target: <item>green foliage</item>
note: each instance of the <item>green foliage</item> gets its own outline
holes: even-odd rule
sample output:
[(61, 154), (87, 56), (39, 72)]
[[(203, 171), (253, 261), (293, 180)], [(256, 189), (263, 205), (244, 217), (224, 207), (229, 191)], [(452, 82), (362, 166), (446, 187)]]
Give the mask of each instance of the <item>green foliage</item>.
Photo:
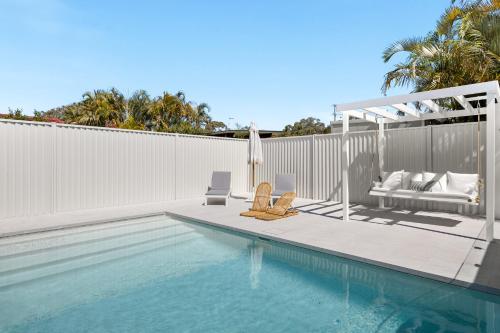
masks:
[(9, 108), (8, 111), (8, 115), (6, 118), (10, 119), (19, 120), (26, 120), (26, 116), (23, 113), (23, 109), (19, 108), (13, 109)]
[(144, 124), (149, 124), (152, 120), (149, 112), (151, 105), (151, 99), (148, 93), (144, 90), (137, 90), (128, 100), (128, 112), (129, 116), (139, 123)]
[(33, 120), (36, 121), (43, 121), (47, 118), (44, 115), (44, 113), (40, 111), (34, 110), (33, 115), (34, 113)]
[(323, 134), (330, 133), (330, 127), (328, 127), (322, 122), (316, 118), (311, 117), (307, 118), (299, 120), (301, 121), (296, 122), (292, 125), (286, 125), (283, 131), (283, 136), (298, 136), (318, 134)]
[(386, 74), (382, 89), (384, 93), (393, 86), (412, 86), (415, 91), (423, 91), (500, 79), (500, 0), (463, 0), (461, 1), (452, 1), (452, 5), (445, 12), (437, 23), (435, 30), (424, 37), (410, 38), (396, 42), (388, 47), (383, 54), (383, 61), (388, 62), (397, 54), (407, 54), (407, 58), (402, 62), (395, 64), (395, 68)]
[(123, 129), (136, 130), (145, 130), (145, 128), (144, 126), (141, 122), (137, 122), (133, 116), (131, 115), (129, 115), (125, 121), (119, 125), (119, 128)]
[(63, 119), (68, 122), (82, 125), (108, 127), (118, 127), (126, 118), (127, 114), (125, 98), (117, 89), (113, 88), (109, 91), (103, 90), (95, 90), (92, 92), (85, 92), (83, 95), (83, 100), (68, 107), (63, 114)]
[(226, 124), (220, 121), (216, 121), (212, 120), (213, 121), (208, 122), (205, 128), (207, 131), (211, 133), (220, 131), (227, 130), (227, 128)]
[(133, 93), (131, 97), (127, 99), (117, 89), (113, 88), (109, 90), (97, 90), (83, 94), (81, 101), (65, 106), (49, 110), (41, 115), (62, 119), (69, 123), (93, 126), (115, 127), (130, 129), (195, 134), (208, 134), (226, 127), (224, 123), (219, 121), (213, 121), (209, 114), (211, 108), (205, 103), (197, 104), (186, 100), (186, 96), (182, 91), (174, 95), (165, 92), (160, 96), (153, 98), (144, 90), (139, 90)]

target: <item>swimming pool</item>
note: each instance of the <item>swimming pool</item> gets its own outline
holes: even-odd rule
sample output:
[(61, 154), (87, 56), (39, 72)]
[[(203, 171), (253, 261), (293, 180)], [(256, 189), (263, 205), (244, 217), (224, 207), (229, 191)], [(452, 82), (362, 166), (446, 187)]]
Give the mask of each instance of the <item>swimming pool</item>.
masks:
[(0, 239), (0, 332), (270, 332), (500, 332), (500, 297), (454, 286), (283, 244), (223, 231), (210, 227), (162, 215), (134, 220)]

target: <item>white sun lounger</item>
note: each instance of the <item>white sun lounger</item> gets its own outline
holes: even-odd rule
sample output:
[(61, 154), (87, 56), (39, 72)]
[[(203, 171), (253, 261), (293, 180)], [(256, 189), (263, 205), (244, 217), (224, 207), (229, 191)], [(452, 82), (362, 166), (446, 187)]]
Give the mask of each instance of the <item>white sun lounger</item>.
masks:
[(229, 205), (228, 204), (228, 200), (231, 192), (231, 172), (219, 171), (214, 171), (212, 175), (211, 185), (209, 186), (208, 190), (205, 195), (205, 205), (209, 204), (208, 203), (208, 198), (220, 198), (225, 199), (225, 206)]
[[(271, 205), (273, 204), (273, 200), (278, 198), (282, 195), (287, 192), (296, 192), (296, 186), (295, 175), (293, 174), (276, 174), (275, 179), (275, 185), (273, 191), (271, 195)], [(293, 208), (293, 203), (292, 206)]]

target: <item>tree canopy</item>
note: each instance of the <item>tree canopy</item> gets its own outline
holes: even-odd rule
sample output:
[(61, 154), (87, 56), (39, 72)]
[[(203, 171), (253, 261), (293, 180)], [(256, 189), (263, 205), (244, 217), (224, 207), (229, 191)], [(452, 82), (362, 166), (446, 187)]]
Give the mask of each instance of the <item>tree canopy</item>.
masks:
[(129, 98), (125, 98), (123, 94), (113, 87), (109, 90), (97, 90), (86, 92), (82, 95), (82, 100), (72, 104), (52, 109), (45, 112), (38, 112), (38, 120), (53, 118), (60, 119), (67, 123), (92, 126), (112, 127), (128, 129), (195, 134), (207, 134), (227, 128), (223, 122), (213, 120), (210, 115), (210, 107), (205, 103), (198, 104), (186, 100), (185, 94), (181, 91), (174, 95), (165, 92), (161, 95), (153, 98), (144, 90), (138, 90)]
[(298, 136), (318, 134), (325, 134), (330, 132), (330, 127), (326, 125), (318, 119), (313, 117), (308, 117), (310, 118), (305, 118), (300, 120), (296, 122), (292, 125), (286, 125), (283, 131), (283, 136)]
[(437, 22), (435, 30), (430, 32), (424, 37), (414, 37), (398, 41), (389, 46), (383, 53), (383, 61), (390, 62), (396, 54), (407, 54), (406, 59), (394, 65), (394, 69), (386, 73), (382, 89), (384, 93), (393, 86), (411, 86), (415, 92), (495, 80), (500, 80), (500, 0), (463, 0), (461, 1), (454, 1)]

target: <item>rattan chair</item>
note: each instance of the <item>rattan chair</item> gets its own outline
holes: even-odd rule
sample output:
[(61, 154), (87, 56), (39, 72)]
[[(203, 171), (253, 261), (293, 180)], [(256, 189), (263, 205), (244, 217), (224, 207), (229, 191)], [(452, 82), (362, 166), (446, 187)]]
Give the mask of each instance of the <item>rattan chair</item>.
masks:
[(271, 193), (272, 189), (271, 184), (265, 182), (261, 182), (257, 188), (254, 198), (253, 204), (249, 211), (244, 212), (240, 213), (241, 216), (250, 217), (255, 217), (265, 213), (269, 207), (271, 199)]
[(270, 208), (264, 213), (255, 217), (261, 220), (270, 221), (284, 218), (298, 214), (298, 211), (295, 209), (290, 209), (294, 200), (296, 196), (296, 192), (286, 192), (280, 196), (272, 208)]

